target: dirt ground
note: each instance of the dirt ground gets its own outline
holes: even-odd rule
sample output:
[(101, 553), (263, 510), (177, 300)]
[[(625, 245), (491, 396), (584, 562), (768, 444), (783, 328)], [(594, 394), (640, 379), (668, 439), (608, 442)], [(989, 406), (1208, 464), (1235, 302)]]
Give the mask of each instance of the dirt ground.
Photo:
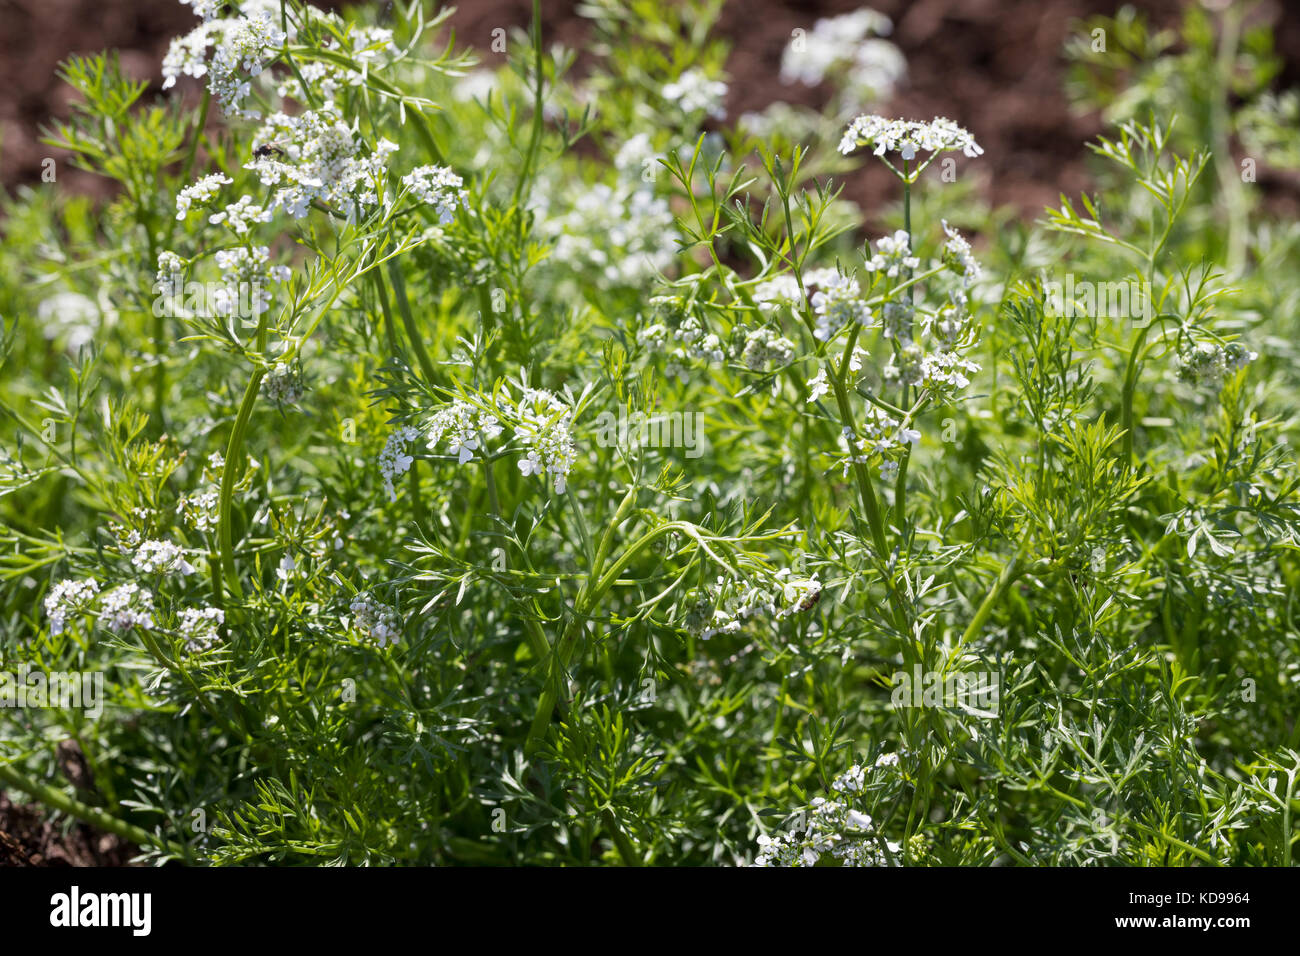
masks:
[(47, 812), (37, 804), (14, 804), (6, 793), (0, 791), (0, 866), (124, 866), (137, 853), (136, 848), (114, 835), (100, 832), (85, 824), (75, 824), (65, 833), (62, 825), (56, 825), (46, 820)]
[[(1062, 93), (1061, 46), (1071, 19), (1117, 9), (1114, 0), (875, 0), (870, 4), (895, 19), (894, 40), (907, 56), (909, 80), (892, 102), (882, 107), (883, 113), (918, 118), (944, 114), (972, 130), (986, 150), (981, 166), (987, 171), (989, 199), (998, 204), (1011, 203), (1032, 217), (1061, 192), (1076, 192), (1087, 185), (1080, 146), (1101, 131), (1097, 118), (1071, 116)], [(66, 115), (68, 90), (54, 74), (58, 61), (70, 53), (116, 48), (127, 73), (159, 83), (159, 65), (169, 39), (196, 23), (190, 9), (173, 0), (0, 0), (0, 183), (6, 186), (38, 180), (41, 159), (52, 151), (39, 143), (39, 127), (53, 115)], [(730, 113), (734, 116), (778, 99), (818, 106), (827, 91), (783, 85), (778, 76), (781, 51), (795, 28), (810, 28), (817, 18), (856, 9), (862, 0), (728, 0), (719, 27), (732, 40)], [(486, 49), (494, 28), (528, 25), (531, 0), (465, 0), (452, 20), (461, 41)], [(575, 0), (544, 0), (544, 29), (549, 37), (581, 50), (589, 31)], [(886, 175), (875, 180), (870, 173), (849, 185), (849, 195), (868, 206), (892, 188)], [(1156, 23), (1172, 25), (1178, 18), (1179, 0), (1148, 0), (1142, 5)], [(1279, 45), (1300, 48), (1300, 17), (1281, 24)], [(70, 172), (59, 179), (75, 189), (102, 190), (90, 177)]]

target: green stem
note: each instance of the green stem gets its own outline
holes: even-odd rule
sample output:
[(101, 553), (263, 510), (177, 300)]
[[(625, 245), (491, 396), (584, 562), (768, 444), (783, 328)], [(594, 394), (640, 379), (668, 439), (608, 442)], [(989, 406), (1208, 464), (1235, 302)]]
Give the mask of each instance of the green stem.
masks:
[[(422, 337), (418, 332), (406, 290), (405, 283), (399, 263), (394, 260), (389, 263), (389, 272), (393, 285), (396, 304), (409, 340), (427, 384), (431, 387), (435, 387), (438, 380), (437, 372)], [(381, 297), (387, 310), (387, 298), (386, 293)], [(383, 281), (379, 278), (379, 289), (383, 289)], [(379, 276), (381, 270), (375, 269), (375, 275)]]
[(1134, 423), (1133, 414), (1133, 401), (1136, 389), (1141, 355), (1150, 326), (1145, 324), (1139, 331), (1128, 357), (1123, 382), (1121, 400), (1121, 424), (1123, 429), (1122, 446), (1122, 463), (1126, 470), (1132, 468)]
[(1017, 551), (1010, 561), (1004, 566), (996, 581), (979, 606), (964, 632), (950, 658), (954, 658), (967, 643), (976, 638), (1007, 587), (1017, 575), (1020, 566), (1029, 550), (1030, 536), (1026, 533)]
[(514, 192), (512, 204), (517, 207), (530, 177), (537, 152), (540, 146), (544, 119), (543, 111), (544, 71), (540, 0), (533, 0), (532, 37), (535, 54), (534, 80), (535, 84), (534, 110), (529, 144), (524, 163)]
[(220, 559), (218, 568), (212, 568), (214, 601), (221, 607), (221, 574), (223, 573), (233, 595), (243, 597), (233, 554), (232, 516), (235, 476), (239, 468), (244, 437), (258, 394), (265, 369), (259, 366), (255, 368), (250, 378), (228, 443), (220, 488), (218, 542)]
[(639, 867), (643, 865), (640, 857), (635, 848), (620, 826), (611, 810), (606, 809), (601, 812), (602, 819), (610, 833), (614, 843), (621, 857), (626, 865), (632, 867)]

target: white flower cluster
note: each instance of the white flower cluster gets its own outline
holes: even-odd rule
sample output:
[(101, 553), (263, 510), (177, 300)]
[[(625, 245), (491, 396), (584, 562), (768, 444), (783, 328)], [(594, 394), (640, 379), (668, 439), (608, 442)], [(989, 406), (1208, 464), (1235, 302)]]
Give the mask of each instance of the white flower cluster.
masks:
[(773, 614), (778, 609), (770, 594), (764, 589), (751, 585), (728, 586), (726, 579), (719, 575), (715, 585), (706, 586), (686, 616), (685, 626), (688, 631), (706, 641), (718, 634), (732, 634), (740, 631), (745, 620), (760, 613)]
[[(577, 272), (591, 271), (608, 283), (629, 286), (639, 285), (670, 267), (676, 257), (675, 219), (666, 200), (655, 194), (652, 183), (643, 182), (638, 178), (633, 182), (580, 184), (565, 191), (558, 202), (542, 199), (539, 206), (539, 224), (542, 232), (554, 241), (551, 259)], [(564, 212), (552, 213), (552, 206), (562, 206)]]
[(979, 366), (953, 352), (943, 351), (927, 354), (916, 344), (909, 342), (892, 357), (883, 374), (886, 380), (896, 381), (906, 385), (926, 388), (940, 398), (949, 399), (958, 391), (966, 388), (971, 383), (967, 375), (979, 372)]
[[(288, 266), (271, 264), (269, 246), (244, 247), (245, 245), (217, 251), (212, 258), (222, 275), (222, 282), (213, 288), (210, 295), (209, 307), (217, 315), (240, 316), (247, 319), (254, 318), (270, 308), (269, 282), (287, 282), (292, 275)], [(245, 310), (252, 314), (240, 315)], [(246, 299), (240, 292), (247, 292)]]
[(876, 252), (865, 264), (866, 270), (874, 272), (882, 272), (890, 278), (897, 278), (903, 269), (913, 270), (919, 267), (920, 259), (911, 254), (910, 239), (906, 230), (899, 229), (891, 236), (884, 236), (875, 242)]
[(378, 458), (379, 468), (385, 489), (391, 501), (396, 501), (396, 492), (393, 480), (408, 472), (413, 461), (413, 457), (406, 453), (407, 446), (419, 436), (419, 432), (413, 427), (405, 426), (390, 433)]
[(892, 120), (876, 115), (862, 115), (851, 122), (842, 139), (839, 147), (840, 153), (847, 154), (860, 147), (870, 147), (876, 156), (883, 156), (889, 152), (896, 152), (905, 160), (912, 160), (919, 151), (931, 152), (961, 150), (966, 157), (975, 157), (983, 153), (971, 134), (948, 119), (937, 117), (929, 123), (914, 121)]
[(694, 359), (716, 364), (725, 361), (726, 355), (722, 340), (716, 333), (706, 333), (696, 317), (692, 316), (686, 318), (673, 333), (673, 339), (683, 344), (673, 354), (679, 359)]
[(782, 55), (781, 78), (786, 84), (797, 82), (813, 87), (828, 77), (842, 88), (850, 107), (862, 107), (873, 101), (888, 98), (906, 74), (906, 62), (901, 52), (893, 43), (877, 38), (892, 33), (892, 23), (889, 18), (869, 8), (862, 9), (834, 17), (818, 19), (810, 32), (795, 36), (787, 45)]
[(774, 583), (781, 596), (782, 608), (775, 613), (779, 619), (795, 613), (809, 610), (817, 604), (821, 597), (822, 585), (815, 573), (810, 577), (802, 575), (789, 568), (783, 568), (774, 574)]
[(134, 627), (153, 628), (153, 618), (152, 614), (154, 606), (152, 593), (133, 583), (126, 583), (105, 594), (100, 603), (98, 623), (104, 628), (120, 635)]
[[(198, 78), (208, 76), (208, 89), (227, 114), (252, 119), (260, 118), (258, 111), (243, 105), (251, 92), (251, 80), (261, 74), (295, 36), (280, 29), (280, 4), (273, 0), (247, 0), (227, 4), (217, 0), (184, 0), (204, 22), (186, 34), (172, 41), (163, 62), (164, 89), (170, 89), (182, 75)], [(277, 87), (277, 95), (304, 103), (312, 99), (299, 83), (299, 76), (309, 84), (314, 95), (330, 102), (342, 85), (358, 86), (365, 82), (364, 69), (390, 61), (400, 55), (391, 29), (351, 25), (334, 13), (327, 13), (303, 3), (296, 12), (322, 25), (320, 48), (361, 65), (361, 71), (319, 61), (299, 63), (295, 76), (285, 76)], [(236, 16), (217, 17), (222, 8), (232, 9)], [(206, 54), (214, 47), (210, 61)]]
[[(219, 5), (208, 0), (193, 4), (195, 12), (205, 20), (187, 34), (172, 40), (163, 62), (164, 89), (172, 88), (181, 74), (197, 78), (207, 76), (209, 92), (216, 98), (221, 109), (229, 115), (253, 119), (260, 118), (258, 111), (245, 107), (244, 102), (251, 93), (251, 82), (244, 76), (255, 77), (284, 49), (288, 36), (278, 27), (277, 18), (259, 2), (246, 2), (239, 5), (239, 16), (225, 18), (215, 18)], [(209, 47), (215, 48), (209, 61), (206, 55)]]
[(268, 12), (259, 10), (231, 20), (213, 20), (203, 26), (209, 29), (221, 25), (213, 54), (208, 66), (209, 92), (216, 97), (224, 113), (249, 119), (260, 119), (260, 112), (242, 106), (251, 91), (251, 84), (241, 73), (255, 78), (285, 45), (287, 37)]
[(357, 594), (350, 603), (351, 625), (365, 636), (377, 642), (380, 648), (396, 643), (401, 639), (402, 623), (396, 610), (378, 602), (367, 594)]
[[(906, 443), (917, 444), (921, 436), (918, 430), (905, 426), (878, 406), (868, 405), (863, 418), (860, 437), (855, 437), (853, 430), (847, 426), (843, 429), (841, 440), (849, 450), (842, 464), (844, 475), (854, 463), (866, 464), (879, 455), (883, 460), (903, 450)], [(895, 473), (895, 462), (884, 460), (881, 466), (882, 477), (887, 479)]]
[(1236, 341), (1222, 346), (1213, 343), (1203, 342), (1180, 353), (1178, 360), (1178, 376), (1182, 381), (1213, 391), (1221, 390), (1227, 376), (1243, 368), (1259, 356)]
[(188, 33), (172, 40), (162, 62), (163, 90), (172, 88), (181, 75), (201, 78), (207, 74), (206, 52), (213, 42), (214, 35), (221, 27), (213, 27), (207, 22)]
[(99, 583), (93, 579), (75, 580), (70, 579), (58, 582), (50, 589), (44, 600), (45, 611), (50, 620), (50, 632), (52, 636), (61, 634), (65, 628), (69, 617), (85, 611), (99, 593)]
[(760, 614), (772, 616), (779, 619), (810, 610), (821, 600), (822, 584), (814, 573), (811, 577), (786, 567), (777, 571), (763, 584), (736, 581), (729, 584), (726, 578), (719, 576), (714, 584), (705, 586), (685, 616), (684, 625), (689, 632), (706, 641), (718, 634), (735, 634), (741, 630), (746, 620)]
[(779, 335), (776, 331), (762, 327), (746, 332), (740, 360), (752, 371), (765, 371), (770, 363), (774, 363), (778, 366), (788, 365), (794, 358), (795, 346), (789, 339)]
[(457, 207), (468, 208), (467, 195), (462, 178), (448, 167), (426, 165), (418, 167), (402, 178), (402, 182), (419, 201), (433, 206), (442, 225), (452, 222)]
[(870, 318), (870, 311), (861, 297), (861, 291), (858, 281), (854, 278), (840, 275), (833, 270), (824, 269), (811, 271), (806, 279), (807, 285), (818, 288), (810, 300), (815, 317), (815, 337), (822, 341), (828, 341), (843, 327), (853, 322), (867, 324)]
[(912, 328), (915, 310), (908, 298), (901, 301), (890, 301), (885, 303), (881, 311), (882, 319), (882, 333), (885, 338), (892, 339), (902, 342), (911, 342), (913, 335)]
[(179, 0), (184, 5), (191, 6), (193, 12), (205, 22), (215, 19), (217, 15), (225, 4), (226, 0)]
[(176, 220), (184, 220), (194, 205), (205, 205), (211, 201), (220, 190), (221, 186), (231, 184), (233, 180), (220, 173), (214, 173), (203, 177), (193, 184), (182, 189), (178, 194), (176, 200), (177, 211)]
[[(862, 792), (866, 785), (866, 771), (860, 765), (855, 765), (832, 782), (831, 788), (837, 796), (832, 799), (814, 798), (807, 810), (796, 816), (794, 824), (785, 832), (774, 836), (762, 835), (757, 840), (759, 850), (753, 865), (757, 867), (809, 867), (817, 865), (827, 853), (844, 867), (889, 866), (901, 853), (901, 845), (885, 839), (875, 831), (873, 818), (851, 806), (852, 797)], [(876, 761), (876, 767), (896, 765), (897, 754), (886, 754)]]
[(703, 113), (714, 119), (720, 120), (725, 119), (726, 113), (723, 104), (728, 92), (728, 86), (720, 81), (710, 79), (703, 71), (696, 69), (685, 70), (676, 80), (665, 85), (662, 92), (664, 99), (675, 104), (687, 115)]
[(244, 195), (235, 203), (228, 206), (223, 210), (212, 214), (209, 218), (209, 222), (214, 225), (224, 223), (238, 236), (246, 236), (255, 223), (269, 222), (271, 218), (271, 211), (255, 204), (250, 196)]
[(296, 366), (283, 362), (277, 362), (268, 371), (262, 384), (262, 390), (269, 400), (280, 406), (297, 404), (304, 396), (306, 389), (301, 370)]
[(525, 388), (522, 397), (515, 408), (518, 423), (515, 427), (515, 437), (524, 446), (525, 454), (517, 463), (522, 475), (549, 476), (558, 495), (566, 490), (567, 477), (578, 455), (571, 431), (572, 410), (554, 394), (543, 389)]
[(217, 451), (209, 455), (200, 483), (195, 492), (178, 498), (177, 507), (186, 522), (197, 531), (210, 532), (216, 528), (218, 520), (220, 476), (225, 464), (223, 456)]
[(962, 273), (963, 287), (968, 287), (981, 275), (981, 267), (974, 257), (970, 244), (957, 230), (949, 226), (946, 220), (941, 220), (942, 227), (947, 237), (944, 247), (944, 259)]
[(156, 277), (156, 282), (174, 295), (180, 295), (184, 269), (184, 263), (180, 256), (173, 252), (164, 250), (159, 253), (157, 259), (158, 269)]
[[(565, 492), (567, 477), (578, 455), (571, 431), (572, 409), (550, 391), (525, 387), (517, 404), (506, 394), (499, 399), (498, 412), (512, 421), (514, 437), (524, 452), (517, 465), (523, 475), (549, 476), (557, 493)], [(496, 414), (463, 400), (457, 400), (438, 410), (430, 419), (424, 436), (429, 450), (435, 450), (443, 444), (462, 466), (485, 451), (488, 442), (499, 437), (505, 428)], [(405, 426), (391, 433), (379, 457), (379, 464), (385, 487), (392, 501), (397, 499), (393, 480), (408, 471), (413, 460), (406, 447), (422, 435), (415, 427)]]
[(132, 565), (139, 571), (150, 574), (163, 574), (176, 573), (187, 575), (195, 573), (195, 569), (186, 559), (184, 550), (169, 542), (160, 540), (145, 540), (138, 544), (132, 557)]
[(466, 402), (458, 400), (437, 412), (430, 421), (427, 445), (433, 451), (446, 437), (449, 453), (456, 456), (459, 464), (463, 465), (472, 459), (475, 451), (483, 450), (488, 440), (497, 438), (502, 433), (502, 427), (495, 416)]
[(254, 139), (258, 147), (275, 145), (275, 149), (248, 162), (244, 167), (257, 172), (262, 185), (276, 188), (271, 208), (280, 208), (293, 218), (305, 218), (313, 201), (329, 203), (342, 209), (349, 222), (355, 222), (361, 212), (379, 202), (379, 190), (384, 180), (388, 158), (399, 148), (388, 139), (381, 139), (368, 154), (364, 153), (352, 130), (334, 109), (324, 108), (290, 116), (282, 112), (270, 115)]
[(219, 626), (224, 622), (224, 612), (219, 609), (205, 606), (200, 608), (184, 608), (179, 623), (179, 631), (185, 642), (186, 649), (192, 653), (202, 651), (211, 647), (217, 642)]

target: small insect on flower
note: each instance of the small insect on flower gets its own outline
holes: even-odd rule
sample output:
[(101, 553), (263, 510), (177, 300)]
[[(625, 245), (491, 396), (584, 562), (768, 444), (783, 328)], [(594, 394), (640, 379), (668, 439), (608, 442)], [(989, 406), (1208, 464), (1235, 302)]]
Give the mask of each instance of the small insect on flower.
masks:
[(282, 159), (286, 157), (286, 153), (282, 142), (271, 142), (257, 146), (253, 151), (253, 158), (260, 159), (266, 158), (272, 155)]

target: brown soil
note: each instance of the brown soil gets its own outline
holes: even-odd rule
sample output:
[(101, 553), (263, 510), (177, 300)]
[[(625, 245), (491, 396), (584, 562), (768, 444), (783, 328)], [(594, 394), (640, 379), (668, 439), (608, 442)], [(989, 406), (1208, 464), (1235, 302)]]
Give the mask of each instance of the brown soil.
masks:
[(65, 832), (63, 823), (57, 825), (49, 821), (47, 811), (40, 804), (14, 804), (6, 793), (0, 791), (0, 866), (41, 866), (50, 867), (73, 866), (125, 866), (138, 851), (134, 846), (114, 835), (100, 832), (85, 824), (75, 823)]
[[(877, 0), (871, 3), (896, 22), (894, 38), (908, 58), (909, 82), (884, 112), (920, 119), (943, 114), (971, 129), (986, 150), (980, 168), (988, 177), (988, 196), (994, 203), (1013, 203), (1032, 216), (1061, 191), (1076, 192), (1087, 184), (1080, 146), (1100, 130), (1096, 119), (1071, 116), (1061, 92), (1061, 46), (1071, 18), (1115, 9), (1119, 4), (1103, 0)], [(161, 58), (169, 39), (196, 23), (190, 9), (172, 0), (0, 0), (0, 185), (38, 181), (42, 158), (54, 152), (39, 142), (39, 127), (53, 116), (67, 115), (68, 88), (54, 75), (57, 62), (71, 53), (119, 48), (126, 73), (158, 83)], [(795, 28), (810, 28), (816, 18), (858, 8), (862, 0), (728, 0), (718, 28), (735, 44), (728, 68), (732, 78), (730, 115), (762, 107), (776, 98), (818, 106), (827, 92), (782, 85), (777, 74), (782, 50)], [(470, 0), (461, 4), (453, 19), (459, 41), (487, 50), (494, 28), (527, 26), (530, 0)], [(590, 25), (576, 13), (576, 0), (544, 0), (544, 28), (548, 37), (581, 50)], [(887, 173), (876, 179), (874, 170), (850, 184), (849, 195), (870, 207), (893, 190)], [(60, 164), (60, 186), (99, 192), (103, 185)], [(1144, 5), (1157, 23), (1171, 23), (1177, 18), (1178, 0), (1150, 0)]]

